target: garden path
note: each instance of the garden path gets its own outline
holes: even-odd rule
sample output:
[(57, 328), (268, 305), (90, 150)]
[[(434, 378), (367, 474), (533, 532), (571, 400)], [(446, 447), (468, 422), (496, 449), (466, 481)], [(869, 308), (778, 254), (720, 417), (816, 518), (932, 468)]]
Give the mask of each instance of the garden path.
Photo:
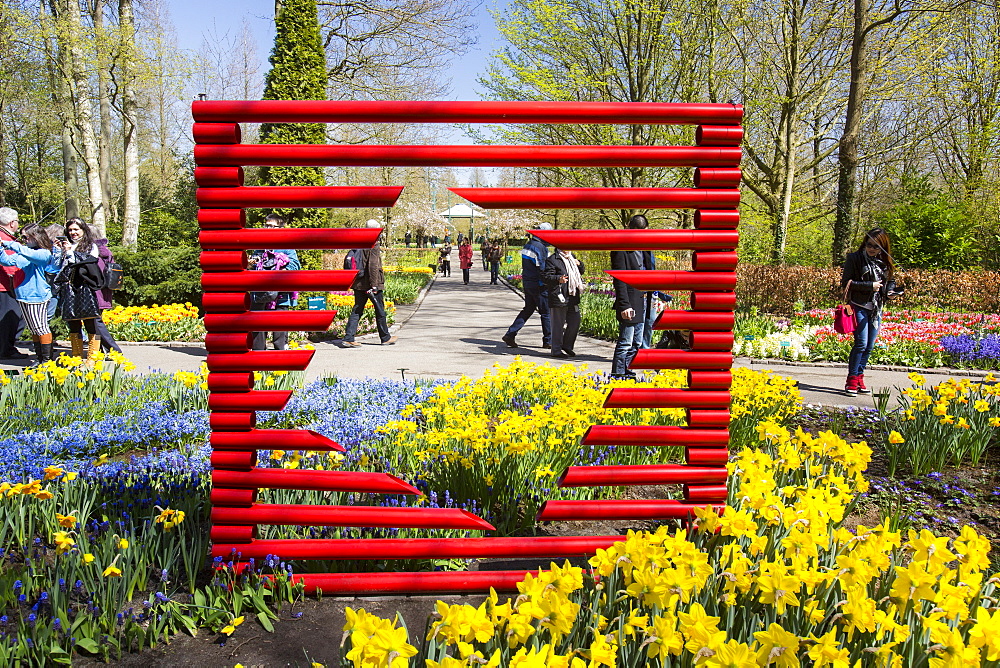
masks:
[[(500, 339), (523, 303), (520, 295), (503, 284), (491, 286), (488, 275), (477, 261), (468, 286), (462, 284), (461, 271), (457, 269), (447, 278), (438, 276), (417, 307), (399, 307), (396, 318), (404, 324), (397, 327), (398, 342), (393, 345), (379, 345), (376, 334), (359, 337), (360, 348), (341, 348), (336, 341), (319, 343), (308, 373), (309, 380), (328, 375), (347, 377), (412, 377), (454, 379), (464, 374), (478, 378), (495, 363), (506, 364), (515, 355), (550, 364), (587, 363), (594, 369), (609, 370), (613, 343), (581, 336), (575, 348), (578, 355), (574, 360), (553, 359), (541, 345), (541, 326), (536, 315), (518, 335), (519, 349), (509, 349)], [(749, 359), (740, 359), (736, 365), (771, 370), (798, 379), (805, 401), (812, 404), (872, 406), (870, 396), (848, 397), (842, 393), (845, 371), (843, 367), (822, 367), (751, 364)], [(135, 363), (138, 372), (197, 370), (207, 353), (201, 344), (151, 345), (124, 345), (126, 355)], [(865, 375), (869, 386), (876, 388), (908, 385), (905, 372), (871, 371)], [(0, 368), (11, 369), (26, 366), (30, 359), (14, 364), (0, 364)], [(948, 376), (927, 374), (928, 381), (938, 382)]]

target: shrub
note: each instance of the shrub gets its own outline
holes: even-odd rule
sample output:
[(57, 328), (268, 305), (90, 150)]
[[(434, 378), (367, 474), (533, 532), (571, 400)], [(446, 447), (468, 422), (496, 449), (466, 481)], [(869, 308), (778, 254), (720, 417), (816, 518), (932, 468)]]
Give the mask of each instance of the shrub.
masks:
[(112, 251), (124, 270), (124, 287), (115, 293), (115, 302), (127, 306), (151, 306), (155, 304), (183, 303), (188, 302), (200, 306), (202, 293), (201, 282), (201, 269), (199, 264), (200, 248), (191, 246), (173, 246), (163, 248), (132, 251), (122, 247), (114, 247)]

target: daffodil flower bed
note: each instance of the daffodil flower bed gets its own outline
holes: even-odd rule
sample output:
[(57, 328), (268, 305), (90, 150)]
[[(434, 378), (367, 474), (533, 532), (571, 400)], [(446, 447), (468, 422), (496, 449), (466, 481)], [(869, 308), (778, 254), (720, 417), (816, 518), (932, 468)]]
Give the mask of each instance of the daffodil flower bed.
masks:
[(104, 311), (103, 318), (114, 338), (120, 341), (199, 341), (204, 339), (205, 329), (197, 308), (189, 303), (130, 307), (120, 306)]
[(588, 569), (564, 564), (528, 576), (518, 585), (519, 597), (502, 601), (494, 592), (481, 606), (438, 604), (421, 647), (410, 644), (405, 628), (361, 610), (347, 612), (343, 666), (424, 666), (434, 668), (481, 666), (522, 668), (665, 667), (751, 668), (762, 666), (929, 668), (1000, 665), (1000, 613), (996, 598), (1000, 578), (988, 572), (989, 543), (967, 526), (954, 539), (914, 530), (904, 535), (884, 525), (845, 527), (844, 522), (867, 483), (863, 475), (872, 455), (866, 443), (851, 444), (832, 433), (793, 433), (771, 421), (759, 425), (760, 444), (742, 451), (731, 464), (730, 501), (720, 516), (709, 507), (698, 512), (692, 529), (635, 534), (590, 558)]

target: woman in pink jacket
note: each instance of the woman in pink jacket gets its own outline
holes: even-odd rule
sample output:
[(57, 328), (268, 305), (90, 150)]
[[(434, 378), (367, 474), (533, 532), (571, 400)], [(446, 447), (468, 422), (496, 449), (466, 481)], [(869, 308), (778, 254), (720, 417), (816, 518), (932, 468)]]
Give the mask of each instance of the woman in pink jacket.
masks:
[(459, 251), (460, 267), (462, 270), (464, 284), (468, 286), (470, 277), (470, 270), (473, 264), (472, 258), (473, 256), (473, 251), (471, 241), (465, 237), (459, 247)]

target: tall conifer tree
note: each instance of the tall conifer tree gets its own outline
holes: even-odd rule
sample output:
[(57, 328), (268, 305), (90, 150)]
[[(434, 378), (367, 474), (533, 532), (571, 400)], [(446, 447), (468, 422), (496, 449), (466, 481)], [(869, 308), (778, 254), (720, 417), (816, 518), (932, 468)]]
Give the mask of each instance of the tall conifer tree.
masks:
[[(326, 63), (320, 35), (316, 0), (285, 0), (275, 18), (276, 35), (273, 49), (269, 59), (272, 66), (266, 76), (263, 100), (326, 100)], [(279, 144), (325, 144), (325, 124), (282, 124), (262, 124), (260, 135), (260, 143)], [(325, 179), (322, 167), (276, 166), (262, 168), (260, 172), (260, 184), (272, 186), (325, 186)], [(313, 227), (322, 226), (327, 216), (325, 210), (309, 209), (280, 209), (275, 211), (292, 219), (294, 226)]]

